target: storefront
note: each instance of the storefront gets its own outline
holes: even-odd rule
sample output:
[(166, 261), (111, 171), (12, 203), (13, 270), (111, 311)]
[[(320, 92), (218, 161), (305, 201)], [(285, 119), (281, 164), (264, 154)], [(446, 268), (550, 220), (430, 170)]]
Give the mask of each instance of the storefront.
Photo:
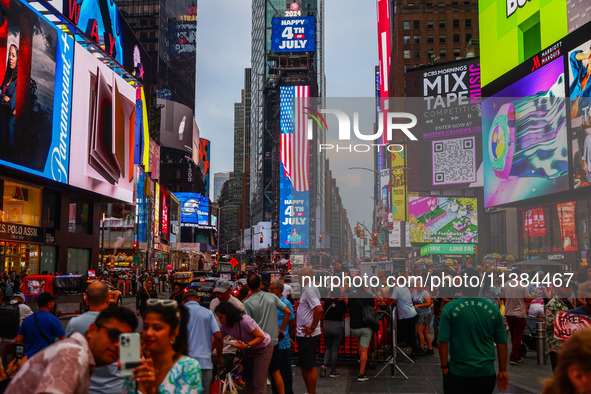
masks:
[(567, 265), (572, 269), (577, 270), (587, 265), (587, 252), (590, 247), (590, 240), (589, 229), (591, 218), (591, 199), (585, 199), (576, 200), (519, 209), (520, 253), (520, 260), (539, 258), (558, 261)]
[(419, 262), (424, 259), (424, 261), (432, 261), (432, 264), (436, 265), (452, 267), (461, 265), (472, 264), (473, 260), (472, 258), (476, 251), (476, 245), (472, 244), (429, 244), (421, 248), (420, 255), (424, 258), (417, 261)]
[(0, 204), (0, 262), (3, 272), (10, 272), (14, 271), (18, 273), (25, 272), (29, 274), (38, 274), (43, 271), (40, 266), (40, 246), (43, 242), (44, 230), (41, 226), (42, 189), (0, 178), (0, 191), (2, 195), (2, 204)]

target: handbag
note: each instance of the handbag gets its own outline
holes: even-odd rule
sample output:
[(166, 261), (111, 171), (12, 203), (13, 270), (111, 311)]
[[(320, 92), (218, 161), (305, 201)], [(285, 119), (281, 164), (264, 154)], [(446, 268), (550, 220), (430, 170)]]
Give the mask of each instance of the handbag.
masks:
[(49, 345), (50, 345), (53, 343), (42, 331), (38, 322), (38, 318), (36, 312), (33, 315), (37, 330), (44, 341)]

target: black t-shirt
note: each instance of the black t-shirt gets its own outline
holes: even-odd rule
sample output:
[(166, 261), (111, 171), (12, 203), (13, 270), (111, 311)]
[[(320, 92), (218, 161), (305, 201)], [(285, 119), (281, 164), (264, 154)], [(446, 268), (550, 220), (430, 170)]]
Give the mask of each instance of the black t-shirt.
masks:
[(363, 307), (368, 306), (375, 307), (374, 297), (369, 293), (363, 290), (358, 290), (350, 294), (348, 302), (350, 314), (350, 328), (354, 329), (368, 327), (363, 322), (362, 315), (363, 317)]
[(344, 316), (347, 310), (347, 306), (344, 300), (329, 298), (325, 300), (323, 309), (324, 311), (325, 321), (343, 321)]

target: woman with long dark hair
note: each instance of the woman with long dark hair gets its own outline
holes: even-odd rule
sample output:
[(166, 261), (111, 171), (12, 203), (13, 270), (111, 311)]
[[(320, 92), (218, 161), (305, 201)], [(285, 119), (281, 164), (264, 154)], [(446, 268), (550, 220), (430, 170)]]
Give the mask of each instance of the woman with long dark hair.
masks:
[(220, 330), (224, 336), (229, 335), (237, 340), (231, 345), (242, 351), (248, 367), (252, 373), (252, 377), (246, 377), (246, 393), (254, 393), (261, 394), (266, 393), (267, 389), (266, 383), (273, 350), (273, 343), (269, 335), (262, 330), (252, 318), (238, 309), (228, 301), (222, 301), (217, 307), (215, 311), (221, 325)]
[[(188, 313), (184, 307), (179, 307), (175, 300), (168, 300), (148, 299), (146, 312), (143, 322), (142, 341), (145, 354), (147, 359), (142, 361), (142, 365), (134, 369), (133, 379), (137, 382), (137, 391), (144, 393), (165, 393), (198, 394), (202, 391), (201, 369), (198, 361), (186, 356), (188, 349), (187, 329)], [(126, 384), (127, 392), (133, 392), (133, 383), (127, 379)]]
[(16, 45), (11, 44), (8, 51), (8, 55), (4, 78), (3, 82), (0, 86), (0, 127), (2, 131), (2, 145), (5, 147), (12, 147), (14, 146), (16, 102), (16, 88), (18, 69), (18, 49)]

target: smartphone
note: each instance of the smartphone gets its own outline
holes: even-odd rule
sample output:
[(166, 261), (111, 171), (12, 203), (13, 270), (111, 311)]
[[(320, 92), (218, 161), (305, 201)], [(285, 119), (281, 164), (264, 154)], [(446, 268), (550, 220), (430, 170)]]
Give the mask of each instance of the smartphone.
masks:
[(119, 351), (120, 357), (119, 363), (120, 375), (124, 377), (133, 375), (132, 369), (140, 365), (140, 333), (126, 333), (120, 335), (119, 340), (120, 347)]
[(23, 358), (24, 356), (24, 345), (22, 344), (19, 344), (15, 345), (15, 358), (18, 360)]

